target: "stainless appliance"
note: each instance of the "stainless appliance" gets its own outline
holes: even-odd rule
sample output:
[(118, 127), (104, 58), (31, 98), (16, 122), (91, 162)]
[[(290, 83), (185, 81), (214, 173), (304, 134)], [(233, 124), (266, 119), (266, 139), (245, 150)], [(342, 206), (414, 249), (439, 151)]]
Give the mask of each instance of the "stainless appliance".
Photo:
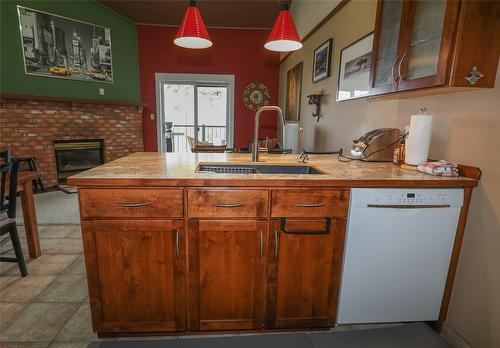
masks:
[(402, 140), (402, 135), (399, 129), (395, 128), (380, 128), (368, 132), (359, 138), (352, 141), (354, 142), (353, 146), (351, 150), (351, 154), (354, 158), (366, 161), (392, 161), (395, 148), (400, 145), (400, 140)]
[(461, 208), (463, 204), (463, 189), (397, 189), (387, 188), (369, 189), (352, 189), (342, 275), (338, 315), (337, 322), (342, 324), (419, 321), (432, 321), (438, 319)]

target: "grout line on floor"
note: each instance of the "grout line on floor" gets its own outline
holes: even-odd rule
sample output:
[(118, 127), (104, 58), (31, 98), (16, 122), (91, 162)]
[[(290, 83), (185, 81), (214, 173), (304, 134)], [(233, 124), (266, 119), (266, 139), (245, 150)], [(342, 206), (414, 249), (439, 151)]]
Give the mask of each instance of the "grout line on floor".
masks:
[[(53, 337), (48, 346), (49, 347), (54, 343), (56, 338), (66, 326), (71, 319), (76, 313), (81, 306), (86, 302), (84, 301), (80, 303), (79, 306), (77, 306), (75, 310), (64, 324), (61, 328)], [(75, 303), (77, 302), (72, 302)]]
[[(62, 274), (60, 275), (64, 275), (65, 272), (74, 264), (79, 261), (79, 257), (78, 257), (60, 273)], [(80, 274), (85, 277), (85, 282), (87, 282), (87, 280), (85, 274)], [(78, 253), (82, 255), (84, 254), (82, 253)], [(78, 275), (80, 275), (79, 273)], [(87, 285), (86, 283), (85, 285)]]

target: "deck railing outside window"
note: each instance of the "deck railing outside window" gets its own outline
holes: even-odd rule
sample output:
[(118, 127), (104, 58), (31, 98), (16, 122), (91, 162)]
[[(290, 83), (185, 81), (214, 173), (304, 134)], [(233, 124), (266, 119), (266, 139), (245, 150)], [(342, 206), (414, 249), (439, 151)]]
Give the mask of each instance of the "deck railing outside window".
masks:
[[(167, 122), (165, 129), (166, 133), (166, 152), (190, 152), (191, 150), (187, 140), (187, 136), (195, 138), (195, 125), (172, 124)], [(204, 125), (198, 125), (198, 141), (200, 142), (211, 143), (217, 145), (222, 145), (226, 143), (226, 126)]]

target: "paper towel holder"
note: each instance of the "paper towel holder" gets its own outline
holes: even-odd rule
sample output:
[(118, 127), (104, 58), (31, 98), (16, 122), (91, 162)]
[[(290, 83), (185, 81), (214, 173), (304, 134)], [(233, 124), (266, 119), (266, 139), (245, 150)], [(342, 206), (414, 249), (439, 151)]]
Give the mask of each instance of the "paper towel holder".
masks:
[(314, 93), (307, 96), (309, 99), (308, 104), (311, 105), (315, 105), (315, 111), (313, 111), (312, 116), (316, 118), (317, 118), (317, 122), (319, 122), (320, 114), (321, 97), (324, 95), (321, 93)]

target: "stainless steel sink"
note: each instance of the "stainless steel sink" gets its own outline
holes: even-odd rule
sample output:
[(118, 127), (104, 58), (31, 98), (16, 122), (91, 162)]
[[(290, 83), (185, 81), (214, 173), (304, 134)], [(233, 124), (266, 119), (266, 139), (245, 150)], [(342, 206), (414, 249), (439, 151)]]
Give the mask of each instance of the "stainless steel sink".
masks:
[(248, 164), (243, 165), (229, 164), (200, 164), (195, 172), (208, 173), (233, 174), (326, 174), (321, 171), (313, 167), (306, 165), (292, 165), (270, 164)]

